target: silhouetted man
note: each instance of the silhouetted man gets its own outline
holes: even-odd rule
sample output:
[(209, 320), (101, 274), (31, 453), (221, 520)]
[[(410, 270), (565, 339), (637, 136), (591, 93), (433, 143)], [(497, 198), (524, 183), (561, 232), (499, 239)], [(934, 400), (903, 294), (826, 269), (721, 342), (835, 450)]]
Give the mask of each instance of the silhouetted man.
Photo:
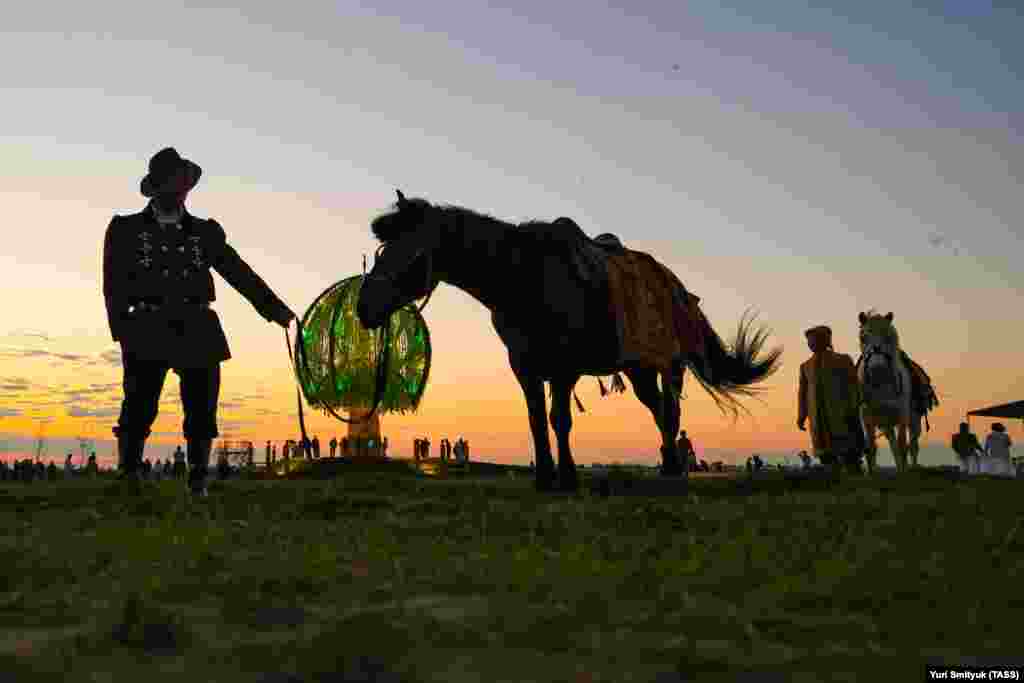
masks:
[(860, 389), (853, 360), (849, 355), (835, 352), (832, 347), (832, 333), (829, 327), (823, 325), (806, 330), (805, 334), (812, 357), (800, 365), (798, 401), (798, 429), (806, 431), (805, 421), (810, 418), (812, 444), (816, 455), (825, 464), (837, 467), (844, 462), (851, 472), (860, 472), (865, 439), (859, 415)]
[(338, 445), (338, 441), (336, 437), (332, 437), (331, 441), (329, 443), (330, 458), (335, 458), (336, 453)]
[(124, 397), (115, 433), (124, 470), (121, 477), (138, 482), (145, 442), (157, 417), (159, 400), (168, 369), (179, 375), (184, 415), (184, 433), (188, 448), (190, 491), (198, 496), (206, 496), (206, 479), (213, 438), (218, 436), (216, 414), (220, 385), (220, 363), (232, 357), (217, 314), (209, 307), (215, 296), (211, 266), (248, 300), (265, 319), (287, 328), (295, 316), (227, 242), (224, 230), (216, 220), (193, 217), (185, 208), (185, 199), (201, 177), (201, 167), (181, 157), (174, 148), (164, 148), (150, 159), (148, 174), (141, 181), (140, 191), (150, 202), (141, 212), (125, 216), (115, 215), (106, 230), (103, 254), (103, 291), (112, 339), (121, 343)]

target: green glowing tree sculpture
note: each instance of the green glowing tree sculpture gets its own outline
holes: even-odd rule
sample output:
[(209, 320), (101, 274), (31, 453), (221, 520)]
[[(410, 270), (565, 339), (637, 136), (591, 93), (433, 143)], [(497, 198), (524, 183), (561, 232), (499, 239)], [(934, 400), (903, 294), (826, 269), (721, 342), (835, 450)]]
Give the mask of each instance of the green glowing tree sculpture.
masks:
[[(373, 404), (378, 361), (381, 357), (382, 330), (373, 331), (362, 326), (355, 311), (363, 276), (355, 276), (336, 283), (322, 293), (309, 308), (302, 319), (302, 339), (296, 338), (293, 356), (297, 378), (308, 404), (325, 412), (368, 409)], [(431, 344), (426, 322), (413, 305), (409, 304), (391, 315), (387, 366), (388, 375), (378, 413), (416, 411), (426, 386), (431, 362)], [(300, 342), (305, 348), (305, 364), (300, 353)]]

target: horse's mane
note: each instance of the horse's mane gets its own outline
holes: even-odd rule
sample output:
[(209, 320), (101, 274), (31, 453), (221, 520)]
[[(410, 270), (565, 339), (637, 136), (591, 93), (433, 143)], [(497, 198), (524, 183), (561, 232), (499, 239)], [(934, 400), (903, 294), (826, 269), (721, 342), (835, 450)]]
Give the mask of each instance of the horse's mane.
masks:
[(414, 198), (394, 203), (391, 210), (375, 218), (371, 224), (372, 233), (381, 242), (386, 243), (399, 238), (419, 225), (420, 221), (412, 219), (431, 213), (438, 214), (436, 221), (448, 225), (461, 225), (474, 224), (477, 228), (488, 227), (504, 230), (534, 227), (549, 224), (543, 221), (529, 221), (517, 226), (484, 213), (453, 205), (435, 205), (422, 198)]

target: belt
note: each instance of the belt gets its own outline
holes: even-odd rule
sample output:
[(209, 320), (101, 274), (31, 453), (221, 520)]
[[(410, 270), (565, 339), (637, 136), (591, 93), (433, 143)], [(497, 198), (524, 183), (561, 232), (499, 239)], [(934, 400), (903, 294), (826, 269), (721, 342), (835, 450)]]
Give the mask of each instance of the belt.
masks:
[(128, 313), (141, 312), (156, 312), (165, 307), (192, 306), (200, 308), (209, 308), (210, 302), (202, 300), (198, 297), (184, 297), (180, 298), (145, 298), (137, 300), (129, 305)]

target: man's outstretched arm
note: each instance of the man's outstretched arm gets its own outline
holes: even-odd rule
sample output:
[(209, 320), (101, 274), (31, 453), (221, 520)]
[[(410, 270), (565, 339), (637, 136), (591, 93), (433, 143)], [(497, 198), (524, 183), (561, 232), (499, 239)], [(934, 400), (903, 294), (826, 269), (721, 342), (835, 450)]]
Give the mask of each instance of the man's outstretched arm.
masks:
[(222, 277), (251, 303), (260, 315), (270, 322), (276, 322), (284, 327), (288, 326), (292, 318), (296, 317), (289, 307), (281, 301), (265, 282), (241, 257), (234, 248), (227, 243), (224, 229), (215, 221), (209, 221), (214, 225), (215, 234), (211, 264)]

